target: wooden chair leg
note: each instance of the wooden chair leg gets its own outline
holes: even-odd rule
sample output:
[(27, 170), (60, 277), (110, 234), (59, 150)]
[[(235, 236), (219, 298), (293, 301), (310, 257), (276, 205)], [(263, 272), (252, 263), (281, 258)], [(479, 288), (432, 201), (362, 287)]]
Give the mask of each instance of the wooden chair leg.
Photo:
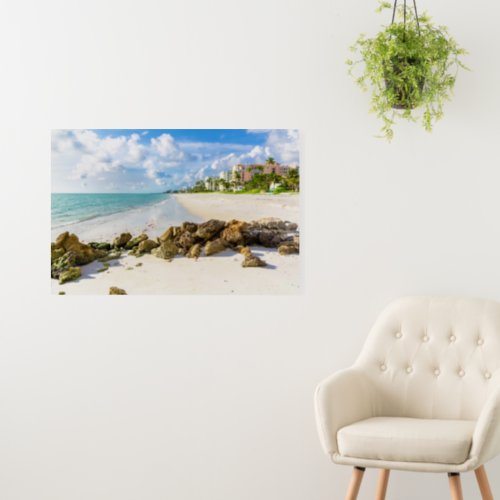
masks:
[(376, 500), (385, 500), (389, 478), (390, 470), (386, 469), (381, 469), (379, 473), (376, 492)]
[(483, 500), (494, 500), (489, 483), (486, 471), (483, 465), (478, 468), (475, 471), (476, 478), (478, 483), (481, 494)]
[(451, 496), (452, 500), (463, 500), (463, 496), (461, 484), (460, 474), (458, 473), (448, 473), (449, 481)]
[(351, 479), (346, 497), (346, 500), (355, 500), (357, 499), (363, 477), (366, 468), (358, 467), (354, 467)]

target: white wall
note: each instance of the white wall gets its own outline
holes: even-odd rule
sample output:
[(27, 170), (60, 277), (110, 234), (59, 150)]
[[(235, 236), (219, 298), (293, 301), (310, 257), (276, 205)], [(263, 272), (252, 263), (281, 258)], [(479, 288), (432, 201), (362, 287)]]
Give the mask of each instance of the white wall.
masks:
[[(351, 363), (377, 313), (391, 298), (412, 293), (459, 294), (500, 298), (500, 209), (498, 160), (500, 75), (498, 61), (500, 4), (421, 0), (420, 8), (429, 8), (470, 51), (471, 73), (459, 75), (454, 101), (446, 107), (446, 116), (431, 136), (415, 126), (398, 126), (393, 145), (373, 138), (379, 124), (367, 114), (368, 100), (345, 75), (347, 48), (360, 31), (375, 31), (381, 19), (374, 14), (375, 2), (319, 0), (87, 0), (3, 1), (0, 22), (1, 94), (1, 218), (0, 413), (0, 497), (4, 500), (235, 500), (327, 500), (343, 498), (350, 470), (331, 464), (321, 452), (315, 429), (312, 402), (314, 385), (329, 373)], [(304, 253), (306, 292), (302, 297), (183, 297), (63, 298), (50, 296), (48, 277), (50, 128), (160, 127), (297, 127), (303, 131)], [(394, 473), (389, 497), (410, 500), (447, 498), (447, 478), (442, 476)], [(471, 474), (463, 478), (466, 498), (479, 498)], [(368, 476), (361, 499), (373, 498), (374, 472)], [(492, 479), (494, 490), (500, 492), (500, 474)], [(498, 459), (489, 468), (498, 471)]]

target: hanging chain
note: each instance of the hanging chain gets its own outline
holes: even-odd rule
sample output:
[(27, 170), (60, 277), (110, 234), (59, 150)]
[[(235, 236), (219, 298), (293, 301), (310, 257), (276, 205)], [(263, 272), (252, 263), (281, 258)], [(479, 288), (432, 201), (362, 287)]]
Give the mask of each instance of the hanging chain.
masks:
[[(416, 0), (413, 0), (413, 8), (415, 13), (415, 17), (417, 26), (417, 30), (419, 35), (421, 35), (419, 18), (416, 4)], [(391, 24), (394, 24), (395, 19), (396, 15), (398, 0), (394, 0), (394, 1)], [(406, 31), (406, 21), (407, 17), (406, 13), (407, 9), (407, 0), (404, 0), (404, 15), (403, 13), (404, 21), (404, 28)]]
[(417, 27), (418, 33), (420, 36), (420, 26), (418, 13), (417, 11), (416, 0), (413, 0), (413, 3), (415, 15)]
[(391, 24), (394, 24), (395, 18), (396, 13), (397, 5), (398, 0), (394, 0), (394, 4), (393, 8), (392, 19)]

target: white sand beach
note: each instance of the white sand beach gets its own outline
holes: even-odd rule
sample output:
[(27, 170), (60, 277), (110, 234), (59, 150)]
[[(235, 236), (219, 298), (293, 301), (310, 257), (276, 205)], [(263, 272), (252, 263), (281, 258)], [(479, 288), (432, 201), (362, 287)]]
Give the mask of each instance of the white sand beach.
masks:
[(227, 220), (231, 218), (248, 221), (269, 217), (274, 217), (300, 224), (299, 195), (285, 193), (277, 195), (269, 194), (227, 194), (209, 193), (191, 194), (176, 194), (175, 198), (187, 211), (201, 219), (206, 220), (212, 218)]
[(244, 268), (240, 266), (244, 256), (229, 250), (213, 256), (201, 257), (197, 260), (179, 257), (170, 262), (148, 254), (141, 257), (125, 256), (113, 263), (107, 271), (98, 273), (97, 269), (102, 268), (102, 264), (97, 261), (82, 267), (82, 276), (79, 280), (60, 285), (56, 280), (52, 280), (52, 293), (57, 294), (62, 290), (68, 295), (107, 295), (111, 286), (116, 286), (125, 290), (129, 295), (142, 294), (299, 294), (299, 255), (280, 256), (275, 249), (253, 247), (253, 253), (266, 261), (268, 266), (264, 268)]
[[(209, 257), (203, 256), (196, 260), (178, 256), (170, 262), (148, 254), (138, 258), (125, 254), (119, 259), (111, 262), (109, 269), (103, 272), (96, 272), (104, 266), (96, 261), (81, 267), (82, 275), (80, 279), (60, 285), (56, 279), (51, 280), (52, 293), (57, 294), (62, 291), (69, 295), (91, 294), (96, 295), (108, 294), (109, 288), (113, 286), (124, 289), (128, 295), (142, 294), (300, 294), (299, 255), (281, 255), (274, 249), (252, 246), (252, 252), (267, 262), (268, 266), (260, 268), (242, 268), (243, 256), (230, 250)], [(180, 194), (174, 196), (179, 206), (175, 207), (176, 224), (186, 220), (198, 222), (214, 218), (225, 220), (237, 219), (249, 221), (269, 217), (273, 217), (299, 223), (299, 196), (287, 194), (275, 195), (238, 195), (222, 194)], [(69, 227), (83, 242), (109, 240), (118, 233), (128, 230), (135, 236), (145, 231), (153, 238), (164, 232), (172, 223), (165, 225), (164, 222), (173, 220), (170, 213), (164, 213), (161, 203), (153, 206), (126, 212), (105, 218), (96, 225), (88, 221), (84, 231)], [(173, 203), (163, 204), (164, 210), (172, 210)]]

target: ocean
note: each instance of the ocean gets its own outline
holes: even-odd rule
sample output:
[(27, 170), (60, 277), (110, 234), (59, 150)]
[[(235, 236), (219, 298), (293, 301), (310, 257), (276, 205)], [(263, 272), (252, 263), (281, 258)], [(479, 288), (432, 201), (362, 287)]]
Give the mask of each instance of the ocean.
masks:
[(52, 194), (52, 202), (51, 241), (55, 241), (58, 235), (66, 231), (76, 234), (83, 242), (94, 241), (108, 241), (123, 232), (130, 232), (134, 235), (145, 233), (150, 237), (154, 238), (162, 234), (168, 227), (180, 225), (185, 221), (200, 222), (199, 218), (187, 211), (178, 201), (174, 195), (164, 194), (61, 194)]
[(51, 225), (53, 229), (95, 219), (101, 217), (119, 213), (142, 207), (153, 205), (166, 200), (170, 197), (166, 194), (104, 193), (53, 193), (51, 196)]

